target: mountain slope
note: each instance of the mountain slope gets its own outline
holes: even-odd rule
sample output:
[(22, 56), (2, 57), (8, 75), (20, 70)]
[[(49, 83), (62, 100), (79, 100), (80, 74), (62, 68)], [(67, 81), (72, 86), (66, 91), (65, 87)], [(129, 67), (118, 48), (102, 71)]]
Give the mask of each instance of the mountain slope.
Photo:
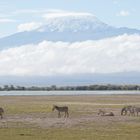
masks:
[(0, 40), (1, 49), (3, 48), (16, 46), (28, 44), (35, 44), (40, 42), (44, 40), (53, 41), (73, 42), (91, 40), (96, 40), (111, 37), (120, 35), (125, 34), (136, 34), (134, 33), (140, 34), (140, 30), (125, 28), (116, 28), (108, 25), (102, 22), (94, 16), (92, 15), (82, 15), (80, 16), (76, 16), (60, 17), (50, 18), (46, 20), (46, 24), (33, 31), (19, 32), (15, 34), (2, 38)]
[(84, 74), (68, 75), (50, 76), (51, 77), (43, 76), (37, 76), (29, 77), (23, 76), (25, 77), (19, 76), (0, 76), (0, 84), (2, 85), (6, 84), (5, 85), (9, 84), (8, 85), (14, 84), (15, 85), (24, 85), (28, 86), (35, 85), (41, 86), (51, 85), (80, 85), (97, 84), (110, 84), (108, 83), (115, 84), (140, 84), (140, 73), (138, 72), (127, 72), (125, 73), (121, 73), (103, 74)]

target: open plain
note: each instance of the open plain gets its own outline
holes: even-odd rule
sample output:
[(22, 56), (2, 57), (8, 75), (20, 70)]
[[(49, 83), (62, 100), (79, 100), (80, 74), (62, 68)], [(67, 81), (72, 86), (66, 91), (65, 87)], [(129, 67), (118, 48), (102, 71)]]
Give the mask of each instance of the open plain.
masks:
[[(0, 139), (5, 140), (140, 140), (140, 116), (121, 116), (121, 108), (126, 105), (131, 105), (140, 106), (140, 95), (81, 95), (79, 96), (0, 96), (0, 107), (3, 107), (5, 111), (4, 117), (0, 122)], [(58, 113), (57, 111), (52, 111), (53, 104), (60, 106), (69, 106), (69, 114), (70, 114), (69, 118), (63, 118), (64, 114), (62, 113), (60, 118), (57, 117)], [(101, 109), (105, 110), (108, 112), (113, 112), (116, 116), (98, 116), (98, 110)]]

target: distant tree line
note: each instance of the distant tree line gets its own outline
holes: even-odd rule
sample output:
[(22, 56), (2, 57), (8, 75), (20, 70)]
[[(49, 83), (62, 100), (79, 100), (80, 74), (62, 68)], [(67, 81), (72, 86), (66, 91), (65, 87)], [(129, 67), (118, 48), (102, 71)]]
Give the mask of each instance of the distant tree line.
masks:
[(23, 90), (32, 91), (48, 91), (59, 90), (57, 91), (62, 90), (60, 91), (68, 90), (72, 91), (79, 90), (140, 90), (140, 85), (117, 85), (107, 84), (105, 85), (93, 85), (77, 86), (58, 86), (54, 85), (50, 86), (42, 86), (44, 87), (36, 86), (28, 86), (30, 87), (24, 86), (19, 86), (9, 85), (5, 85), (0, 87), (0, 91), (17, 91), (15, 90), (19, 91), (20, 90), (25, 91)]

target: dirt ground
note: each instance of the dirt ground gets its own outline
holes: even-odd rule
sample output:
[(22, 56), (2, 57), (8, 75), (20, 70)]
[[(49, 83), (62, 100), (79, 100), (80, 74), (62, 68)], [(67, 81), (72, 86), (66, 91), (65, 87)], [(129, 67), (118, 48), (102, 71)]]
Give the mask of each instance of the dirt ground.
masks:
[[(128, 116), (122, 116), (120, 115), (121, 111), (121, 108), (125, 105), (133, 105), (140, 106), (140, 99), (139, 95), (106, 95), (108, 96), (102, 95), (92, 95), (94, 96), (88, 95), (90, 96), (13, 96), (15, 97), (10, 96), (0, 97), (0, 103), (1, 107), (3, 103), (3, 105), (5, 110), (4, 119), (0, 120), (0, 127), (7, 127), (14, 126), (14, 123), (18, 123), (19, 122), (24, 123), (29, 125), (37, 126), (41, 128), (60, 127), (71, 127), (86, 123), (94, 122), (100, 124), (105, 124), (118, 122), (137, 123), (138, 118), (140, 117)], [(61, 106), (66, 105), (69, 107), (69, 111), (70, 117), (68, 118), (64, 118), (64, 114), (62, 112), (61, 114), (61, 118), (57, 118), (57, 111), (52, 112), (51, 108), (53, 104), (56, 104)], [(112, 112), (116, 115), (112, 117), (103, 116), (100, 116), (97, 114), (99, 109), (102, 109), (108, 112)], [(14, 108), (9, 108), (12, 107)], [(21, 111), (20, 109), (21, 106)], [(33, 106), (33, 111), (32, 109)], [(46, 113), (45, 111), (46, 108)]]

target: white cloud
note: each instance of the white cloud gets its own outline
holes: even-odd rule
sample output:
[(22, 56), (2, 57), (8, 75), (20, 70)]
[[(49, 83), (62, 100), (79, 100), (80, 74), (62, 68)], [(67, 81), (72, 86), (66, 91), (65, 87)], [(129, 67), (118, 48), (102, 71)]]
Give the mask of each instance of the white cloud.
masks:
[(34, 30), (38, 28), (43, 24), (39, 22), (31, 22), (29, 23), (24, 23), (17, 26), (19, 27), (17, 27), (19, 32), (26, 31), (30, 31)]
[(61, 17), (72, 16), (94, 16), (93, 14), (85, 12), (74, 12), (66, 11), (58, 9), (22, 9), (15, 11), (12, 13), (13, 15), (17, 14), (15, 15), (20, 14), (26, 14), (30, 15), (35, 14), (38, 16), (41, 16), (46, 19), (51, 18)]
[(8, 23), (15, 22), (15, 20), (13, 19), (4, 18), (0, 18), (0, 23)]
[(19, 9), (21, 10), (17, 10), (12, 13), (15, 14), (36, 14), (42, 12), (42, 10), (38, 10), (28, 9)]
[(46, 13), (59, 12), (65, 12), (63, 10), (55, 9), (21, 9), (17, 10), (11, 13), (14, 14), (18, 15), (21, 14), (30, 14), (28, 15), (33, 14), (37, 14), (41, 15)]
[(140, 72), (140, 35), (123, 35), (118, 37), (110, 38), (98, 41), (89, 41), (72, 43), (56, 42), (52, 42), (44, 41), (37, 45), (30, 45), (12, 48), (6, 50), (0, 51), (0, 75), (11, 75), (22, 76), (24, 75), (29, 76), (38, 75), (43, 75), (48, 76), (48, 75), (71, 74), (75, 74), (90, 73), (88, 74), (97, 73), (107, 73), (122, 72), (126, 72), (135, 71)]
[(117, 15), (118, 16), (129, 16), (130, 14), (130, 12), (125, 10), (120, 11)]
[(63, 17), (76, 16), (94, 16), (94, 15), (90, 13), (76, 12), (72, 12), (59, 10), (55, 10), (51, 9), (53, 10), (49, 10), (46, 12), (47, 13), (43, 15), (43, 18), (48, 19), (52, 18), (56, 18), (59, 17), (57, 18)]

